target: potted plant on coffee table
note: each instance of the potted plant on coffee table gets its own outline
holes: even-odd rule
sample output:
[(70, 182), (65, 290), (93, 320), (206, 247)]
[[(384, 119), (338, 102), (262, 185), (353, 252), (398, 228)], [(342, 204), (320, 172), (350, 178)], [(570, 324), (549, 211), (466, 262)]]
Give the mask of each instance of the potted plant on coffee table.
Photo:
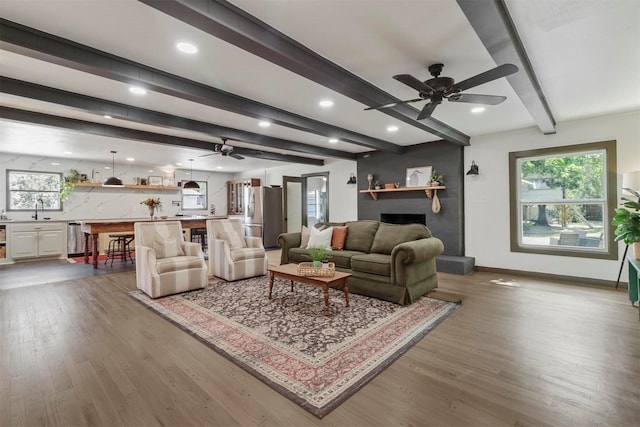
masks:
[(315, 268), (319, 268), (322, 266), (322, 262), (326, 256), (329, 251), (329, 249), (325, 247), (310, 247), (308, 250), (310, 258), (312, 259), (314, 269)]
[(640, 259), (640, 193), (634, 190), (629, 189), (625, 189), (636, 197), (638, 201), (632, 201), (628, 199), (624, 198), (625, 202), (622, 207), (615, 210), (616, 214), (612, 221), (612, 225), (616, 227), (614, 231), (616, 236), (614, 241), (622, 241), (628, 245), (634, 245), (634, 250), (636, 259)]

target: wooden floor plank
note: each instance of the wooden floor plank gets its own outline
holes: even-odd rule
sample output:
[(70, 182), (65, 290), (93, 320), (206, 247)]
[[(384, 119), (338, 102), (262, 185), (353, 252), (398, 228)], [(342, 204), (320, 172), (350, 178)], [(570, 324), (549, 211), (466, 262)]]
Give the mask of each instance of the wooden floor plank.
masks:
[[(440, 286), (433, 296), (462, 301), (461, 308), (350, 399), (322, 419), (317, 419), (214, 351), (126, 295), (136, 287), (134, 271), (84, 276), (74, 273), (68, 281), (0, 290), (0, 425), (91, 425), (180, 426), (184, 425), (339, 426), (583, 426), (600, 425), (628, 427), (640, 426), (640, 338), (637, 309), (628, 302), (626, 291), (491, 272), (476, 272), (467, 276), (440, 274)], [(63, 277), (65, 272), (56, 272), (52, 277)], [(50, 269), (69, 267), (49, 264)], [(46, 270), (32, 276), (47, 276)]]

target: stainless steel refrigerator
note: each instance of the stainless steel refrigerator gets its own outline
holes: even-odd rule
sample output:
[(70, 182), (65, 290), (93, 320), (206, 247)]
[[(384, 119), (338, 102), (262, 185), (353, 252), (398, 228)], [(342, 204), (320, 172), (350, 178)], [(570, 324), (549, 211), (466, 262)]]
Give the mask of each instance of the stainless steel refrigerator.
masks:
[(245, 232), (247, 236), (262, 237), (264, 248), (273, 248), (277, 247), (277, 236), (282, 233), (283, 209), (283, 193), (281, 187), (259, 187), (250, 187), (245, 193)]

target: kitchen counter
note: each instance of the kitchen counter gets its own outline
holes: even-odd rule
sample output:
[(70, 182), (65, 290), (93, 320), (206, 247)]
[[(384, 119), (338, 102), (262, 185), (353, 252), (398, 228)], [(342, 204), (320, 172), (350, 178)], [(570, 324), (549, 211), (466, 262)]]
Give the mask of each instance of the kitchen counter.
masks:
[[(84, 253), (84, 262), (89, 264), (89, 236), (92, 236), (92, 251), (91, 251), (94, 270), (98, 268), (98, 237), (100, 233), (134, 232), (134, 223), (151, 221), (151, 218), (120, 218), (118, 219), (105, 219), (83, 220), (74, 221), (81, 224), (81, 229), (85, 236)], [(180, 217), (169, 217), (166, 219), (159, 219), (154, 221), (167, 221), (176, 220), (181, 222), (183, 228), (195, 229), (202, 228), (206, 228), (206, 220), (224, 219), (224, 216), (211, 217), (205, 216), (182, 216)]]

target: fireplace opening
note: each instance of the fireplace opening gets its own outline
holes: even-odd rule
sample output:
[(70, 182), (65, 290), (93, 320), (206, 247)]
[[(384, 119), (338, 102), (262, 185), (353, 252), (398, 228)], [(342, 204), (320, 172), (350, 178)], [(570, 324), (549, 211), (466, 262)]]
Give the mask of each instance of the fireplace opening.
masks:
[(380, 216), (380, 221), (382, 222), (394, 224), (411, 224), (415, 223), (419, 224), (426, 225), (426, 214), (393, 213), (382, 213)]

